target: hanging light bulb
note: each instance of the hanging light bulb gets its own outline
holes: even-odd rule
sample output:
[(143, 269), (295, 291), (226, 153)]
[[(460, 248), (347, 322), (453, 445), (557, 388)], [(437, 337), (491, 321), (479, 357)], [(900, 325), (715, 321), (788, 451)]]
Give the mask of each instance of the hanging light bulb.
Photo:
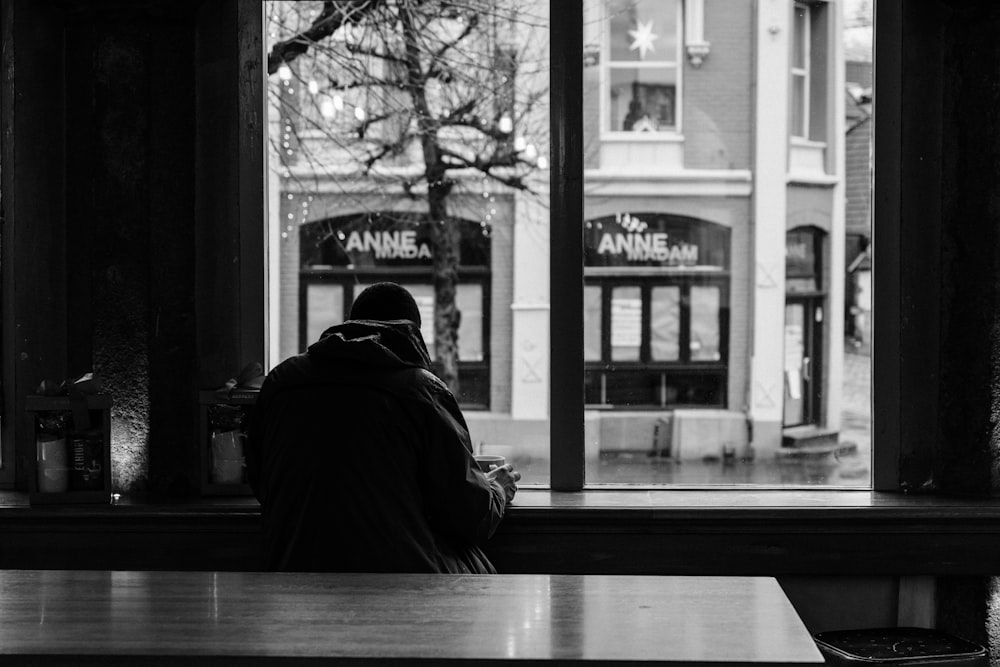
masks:
[(526, 139), (522, 136), (516, 136), (514, 142), (514, 150), (518, 152), (525, 150), (526, 144)]
[(354, 112), (355, 118), (359, 121), (364, 121), (366, 117), (366, 114), (364, 109), (360, 107), (356, 107)]
[(320, 108), (321, 113), (323, 117), (328, 119), (333, 118), (336, 114), (336, 109), (334, 104), (332, 100), (328, 99), (324, 99), (321, 103)]
[(278, 72), (279, 78), (283, 81), (289, 81), (292, 77), (292, 71), (288, 66), (283, 64), (279, 67)]
[(498, 126), (499, 131), (505, 134), (509, 134), (513, 129), (513, 122), (510, 116), (505, 114), (499, 119)]
[(316, 95), (319, 91), (319, 87), (318, 83), (314, 80), (310, 80), (308, 83), (308, 89), (311, 94)]

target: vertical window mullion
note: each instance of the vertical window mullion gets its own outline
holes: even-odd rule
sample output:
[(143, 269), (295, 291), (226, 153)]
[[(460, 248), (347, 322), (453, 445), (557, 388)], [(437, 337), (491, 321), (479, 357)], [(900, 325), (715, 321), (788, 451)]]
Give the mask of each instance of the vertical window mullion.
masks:
[(583, 83), (583, 0), (550, 0), (550, 16), (561, 18), (550, 23), (551, 192), (550, 239), (550, 428), (550, 469), (551, 489), (558, 491), (576, 491), (582, 489), (584, 482), (584, 386), (583, 349)]
[(601, 325), (602, 329), (601, 348), (601, 358), (603, 364), (611, 364), (611, 300), (612, 286), (606, 285), (602, 285), (601, 290)]
[(691, 359), (690, 351), (691, 331), (691, 282), (686, 280), (680, 284), (680, 312), (679, 363), (689, 363)]
[(651, 361), (652, 357), (651, 352), (651, 289), (649, 281), (642, 281), (639, 286), (640, 287), (641, 319), (640, 330), (641, 334), (640, 341), (640, 359), (642, 363), (647, 364)]

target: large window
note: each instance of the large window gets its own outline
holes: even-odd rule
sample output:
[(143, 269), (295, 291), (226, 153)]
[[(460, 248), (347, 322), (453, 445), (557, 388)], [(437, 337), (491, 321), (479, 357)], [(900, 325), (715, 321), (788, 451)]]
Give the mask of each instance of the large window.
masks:
[(810, 6), (797, 1), (794, 5), (793, 34), (791, 53), (791, 123), (790, 132), (793, 137), (809, 138), (809, 105), (811, 45), (810, 34), (811, 12)]
[(681, 9), (681, 0), (610, 0), (605, 3), (607, 50), (605, 130), (611, 132), (673, 132), (679, 129), (679, 114)]
[[(462, 5), (378, 3), (336, 17), (340, 4), (269, 2), (271, 50), (305, 39), (309, 48), (275, 67), (270, 79), (272, 363), (298, 352), (348, 313), (357, 291), (379, 279), (408, 285), (424, 312), (424, 333), (439, 372), (464, 405), (476, 450), (506, 455), (524, 474), (523, 482), (563, 489), (605, 484), (869, 486), (870, 438), (866, 409), (867, 357), (847, 359), (844, 347), (844, 200), (842, 161), (844, 119), (824, 102), (844, 97), (828, 63), (842, 54), (834, 12), (809, 3), (698, 5), (699, 30), (691, 51), (685, 41), (685, 3), (680, 0), (585, 0), (565, 6), (574, 20), (551, 20), (546, 4), (487, 0)], [(787, 147), (789, 133), (807, 144), (822, 136), (829, 157), (817, 172), (796, 171)], [(324, 34), (333, 17), (340, 27)]]

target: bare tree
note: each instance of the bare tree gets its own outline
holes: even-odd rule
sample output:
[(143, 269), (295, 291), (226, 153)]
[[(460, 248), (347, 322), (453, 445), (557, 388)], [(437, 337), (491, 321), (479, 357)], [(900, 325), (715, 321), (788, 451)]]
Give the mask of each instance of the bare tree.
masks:
[[(434, 351), (439, 375), (458, 394), (458, 328), (461, 316), (456, 306), (460, 240), (458, 225), (449, 223), (449, 197), (470, 180), (486, 178), (513, 190), (532, 192), (531, 173), (546, 167), (546, 159), (538, 149), (536, 126), (545, 121), (538, 108), (547, 100), (547, 81), (542, 76), (547, 48), (540, 18), (530, 12), (538, 4), (516, 0), (343, 0), (339, 2), (272, 2), (268, 27), (274, 40), (267, 58), (274, 104), (280, 105), (283, 114), (295, 118), (296, 131), (305, 128), (320, 134), (337, 155), (305, 155), (319, 170), (332, 161), (345, 177), (377, 176), (398, 192), (425, 204), (432, 231), (434, 306)], [(292, 82), (301, 94), (288, 96)], [(300, 153), (307, 142), (298, 141)]]

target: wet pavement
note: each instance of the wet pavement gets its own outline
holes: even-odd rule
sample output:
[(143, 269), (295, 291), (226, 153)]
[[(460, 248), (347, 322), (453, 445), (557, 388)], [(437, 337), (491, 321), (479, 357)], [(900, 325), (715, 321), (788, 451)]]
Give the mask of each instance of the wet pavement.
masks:
[[(645, 452), (603, 454), (598, 462), (588, 465), (586, 476), (587, 484), (627, 484), (690, 487), (746, 485), (770, 487), (830, 487), (869, 488), (871, 483), (871, 463), (870, 356), (849, 349), (845, 354), (841, 426), (838, 437), (838, 447), (826, 453), (798, 458), (759, 457), (752, 461), (736, 459), (677, 462), (671, 459), (651, 457)], [(513, 461), (524, 476), (524, 482), (532, 484), (549, 483), (548, 460), (534, 459)]]

